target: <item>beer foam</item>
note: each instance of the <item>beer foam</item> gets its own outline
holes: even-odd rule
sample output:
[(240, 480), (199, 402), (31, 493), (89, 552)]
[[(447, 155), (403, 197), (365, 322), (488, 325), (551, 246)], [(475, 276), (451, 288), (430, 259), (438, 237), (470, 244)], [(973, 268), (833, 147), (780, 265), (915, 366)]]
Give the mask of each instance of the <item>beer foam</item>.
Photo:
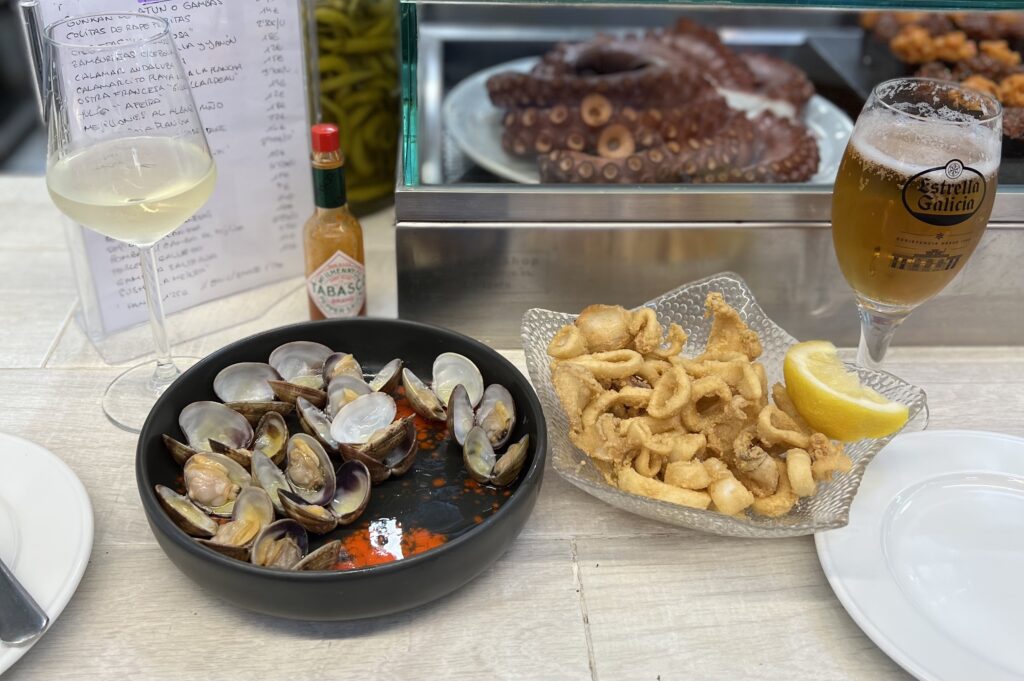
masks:
[(934, 167), (943, 166), (952, 159), (958, 159), (988, 178), (994, 177), (998, 169), (1000, 157), (1001, 131), (977, 123), (973, 125), (951, 124), (947, 121), (912, 118), (884, 110), (863, 112), (858, 121), (850, 143), (864, 160), (878, 167), (881, 173), (886, 171), (908, 177)]

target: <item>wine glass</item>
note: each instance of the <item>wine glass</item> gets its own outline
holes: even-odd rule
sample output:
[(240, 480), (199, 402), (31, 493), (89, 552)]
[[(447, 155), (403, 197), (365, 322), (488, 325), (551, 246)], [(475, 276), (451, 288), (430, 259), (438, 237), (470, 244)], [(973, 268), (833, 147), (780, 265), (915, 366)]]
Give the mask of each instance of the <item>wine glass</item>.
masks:
[(47, 187), (56, 207), (73, 220), (104, 235), (138, 247), (141, 274), (157, 358), (127, 370), (112, 382), (103, 396), (103, 410), (110, 420), (126, 430), (138, 432), (157, 397), (181, 374), (171, 356), (153, 246), (189, 218), (209, 199), (216, 182), (216, 171), (193, 98), (165, 19), (133, 13), (102, 13), (75, 17), (52, 23), (43, 30), (44, 116), (48, 132)]
[(957, 275), (979, 243), (990, 216), (996, 191), (1001, 149), (1002, 111), (1000, 103), (991, 96), (955, 83), (921, 78), (899, 78), (876, 85), (858, 118), (836, 178), (832, 208), (833, 242), (842, 272), (856, 294), (861, 320), (861, 336), (857, 364), (878, 369), (898, 326), (916, 307), (937, 294)]

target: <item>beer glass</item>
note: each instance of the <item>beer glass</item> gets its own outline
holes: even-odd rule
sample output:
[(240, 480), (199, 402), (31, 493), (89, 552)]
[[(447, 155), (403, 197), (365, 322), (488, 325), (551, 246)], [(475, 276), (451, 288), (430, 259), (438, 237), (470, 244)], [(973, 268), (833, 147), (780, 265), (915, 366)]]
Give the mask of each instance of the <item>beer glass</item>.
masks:
[(858, 119), (838, 171), (832, 205), (833, 242), (842, 273), (855, 292), (862, 321), (858, 364), (875, 369), (880, 365), (897, 327), (917, 306), (940, 292), (959, 272), (977, 246), (989, 220), (995, 195), (1001, 148), (1001, 106), (995, 98), (955, 83), (919, 78), (902, 78), (883, 82), (874, 88)]
[(216, 171), (189, 87), (166, 20), (128, 12), (86, 15), (55, 22), (44, 29), (43, 40), (45, 118), (48, 130), (47, 188), (57, 208), (76, 222), (109, 237), (138, 247), (141, 281), (128, 280), (124, 286), (144, 288), (157, 359), (125, 371), (107, 388), (102, 406), (110, 421), (127, 430), (138, 432), (156, 399), (181, 373), (171, 356), (166, 331), (158, 271), (153, 246), (196, 212), (212, 194), (216, 181)]

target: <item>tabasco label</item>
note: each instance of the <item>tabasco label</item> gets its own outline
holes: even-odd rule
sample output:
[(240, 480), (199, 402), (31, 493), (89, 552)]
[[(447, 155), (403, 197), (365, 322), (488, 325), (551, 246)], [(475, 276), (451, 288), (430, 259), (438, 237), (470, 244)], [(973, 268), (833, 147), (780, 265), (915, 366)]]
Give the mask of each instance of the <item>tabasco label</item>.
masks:
[(340, 318), (357, 316), (364, 307), (365, 301), (365, 269), (363, 265), (340, 251), (337, 251), (307, 278), (307, 288), (311, 299), (326, 318)]

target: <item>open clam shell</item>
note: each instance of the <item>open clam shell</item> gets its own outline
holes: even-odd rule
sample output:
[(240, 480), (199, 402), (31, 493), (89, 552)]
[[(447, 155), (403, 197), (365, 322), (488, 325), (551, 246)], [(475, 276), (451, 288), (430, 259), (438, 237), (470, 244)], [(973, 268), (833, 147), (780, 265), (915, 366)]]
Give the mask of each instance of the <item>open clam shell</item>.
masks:
[(397, 409), (394, 399), (387, 394), (375, 392), (360, 396), (340, 409), (332, 421), (331, 435), (340, 444), (356, 445), (366, 443), (379, 430), (388, 426), (394, 419)]
[(393, 391), (401, 381), (401, 373), (403, 366), (403, 362), (400, 358), (396, 358), (385, 364), (375, 376), (369, 382), (369, 387), (375, 391), (389, 393)]
[(401, 373), (403, 386), (405, 390), (405, 395), (413, 410), (418, 414), (429, 420), (440, 421), (446, 421), (446, 414), (444, 404), (425, 383), (408, 368), (404, 368)]
[(268, 364), (257, 362), (241, 362), (226, 367), (218, 373), (214, 380), (213, 387), (215, 394), (225, 405), (243, 415), (254, 426), (264, 414), (275, 411), (285, 415), (291, 411), (292, 407), (289, 403), (277, 400), (272, 387), (268, 384), (268, 380), (282, 380), (277, 371)]
[(364, 374), (361, 366), (354, 356), (348, 353), (332, 353), (325, 361), (322, 374), (324, 385), (328, 385), (336, 378), (342, 376), (348, 376), (359, 379), (360, 381), (364, 380)]
[(178, 422), (189, 446), (196, 451), (214, 451), (210, 443), (212, 439), (228, 448), (246, 448), (251, 444), (254, 434), (252, 427), (246, 419), (237, 412), (218, 402), (210, 401), (199, 401), (187, 405), (179, 415)]
[(198, 452), (186, 461), (184, 468), (184, 480), (187, 496), (200, 508), (208, 514), (224, 517), (230, 516), (234, 509), (235, 501), (240, 492), (252, 484), (251, 476), (242, 466), (226, 456), (210, 452)]
[(484, 386), (482, 375), (476, 365), (466, 357), (458, 353), (446, 352), (438, 356), (433, 363), (432, 378), (432, 389), (443, 404), (447, 403), (456, 385), (464, 385), (474, 408), (481, 402)]
[(479, 406), (476, 412), (476, 423), (484, 429), (495, 449), (499, 449), (507, 443), (515, 425), (516, 413), (514, 400), (510, 392), (500, 384), (491, 384), (485, 390)]
[(476, 424), (476, 417), (467, 390), (463, 385), (459, 384), (452, 391), (449, 398), (447, 409), (447, 427), (450, 434), (460, 446), (465, 444), (468, 433)]
[(292, 490), (283, 471), (265, 454), (259, 450), (255, 450), (252, 455), (252, 462), (251, 473), (254, 484), (265, 490), (268, 494), (274, 507), (279, 513), (284, 514), (284, 509), (280, 502), (279, 495), (280, 490)]
[(330, 503), (330, 509), (337, 519), (337, 525), (348, 525), (360, 517), (369, 502), (372, 484), (370, 472), (362, 462), (350, 460), (342, 464), (336, 473), (338, 483), (334, 497)]
[(254, 439), (250, 450), (255, 451), (261, 451), (276, 464), (281, 464), (284, 460), (289, 433), (288, 428), (283, 416), (278, 412), (267, 412), (260, 420), (255, 429)]
[(312, 571), (327, 570), (331, 569), (338, 560), (342, 545), (341, 540), (332, 540), (309, 554), (292, 568), (297, 571)]
[(315, 389), (322, 389), (325, 384), (322, 375), (325, 362), (333, 353), (331, 349), (319, 343), (307, 341), (295, 341), (281, 345), (272, 352), (268, 362), (278, 373), (283, 380), (293, 384)]
[(267, 383), (273, 390), (278, 399), (286, 403), (294, 406), (298, 398), (302, 397), (310, 402), (319, 408), (323, 408), (327, 402), (327, 393), (318, 387), (309, 386), (282, 380), (271, 380)]
[(298, 523), (291, 519), (283, 519), (266, 525), (255, 539), (251, 548), (250, 557), (252, 564), (263, 567), (272, 567), (282, 569), (294, 569), (306, 556), (308, 552), (308, 535), (304, 528)]
[(347, 375), (342, 375), (333, 379), (327, 387), (327, 405), (325, 411), (328, 417), (333, 419), (341, 408), (361, 395), (373, 392), (370, 386), (360, 378)]
[(326, 452), (318, 440), (305, 433), (299, 433), (290, 438), (287, 447), (285, 474), (292, 491), (306, 503), (316, 505), (326, 504), (333, 498), (336, 485), (335, 472)]
[(306, 531), (318, 534), (322, 534), (332, 531), (337, 525), (337, 518), (331, 510), (320, 505), (307, 503), (303, 498), (292, 492), (281, 490), (279, 496), (286, 515), (302, 526)]
[(178, 494), (168, 487), (161, 485), (155, 485), (155, 492), (161, 505), (175, 524), (190, 536), (208, 538), (214, 536), (219, 526), (186, 496)]
[(337, 452), (338, 444), (331, 434), (331, 421), (326, 413), (309, 402), (305, 398), (299, 397), (296, 402), (296, 406), (300, 424), (304, 431), (318, 440), (328, 451)]

